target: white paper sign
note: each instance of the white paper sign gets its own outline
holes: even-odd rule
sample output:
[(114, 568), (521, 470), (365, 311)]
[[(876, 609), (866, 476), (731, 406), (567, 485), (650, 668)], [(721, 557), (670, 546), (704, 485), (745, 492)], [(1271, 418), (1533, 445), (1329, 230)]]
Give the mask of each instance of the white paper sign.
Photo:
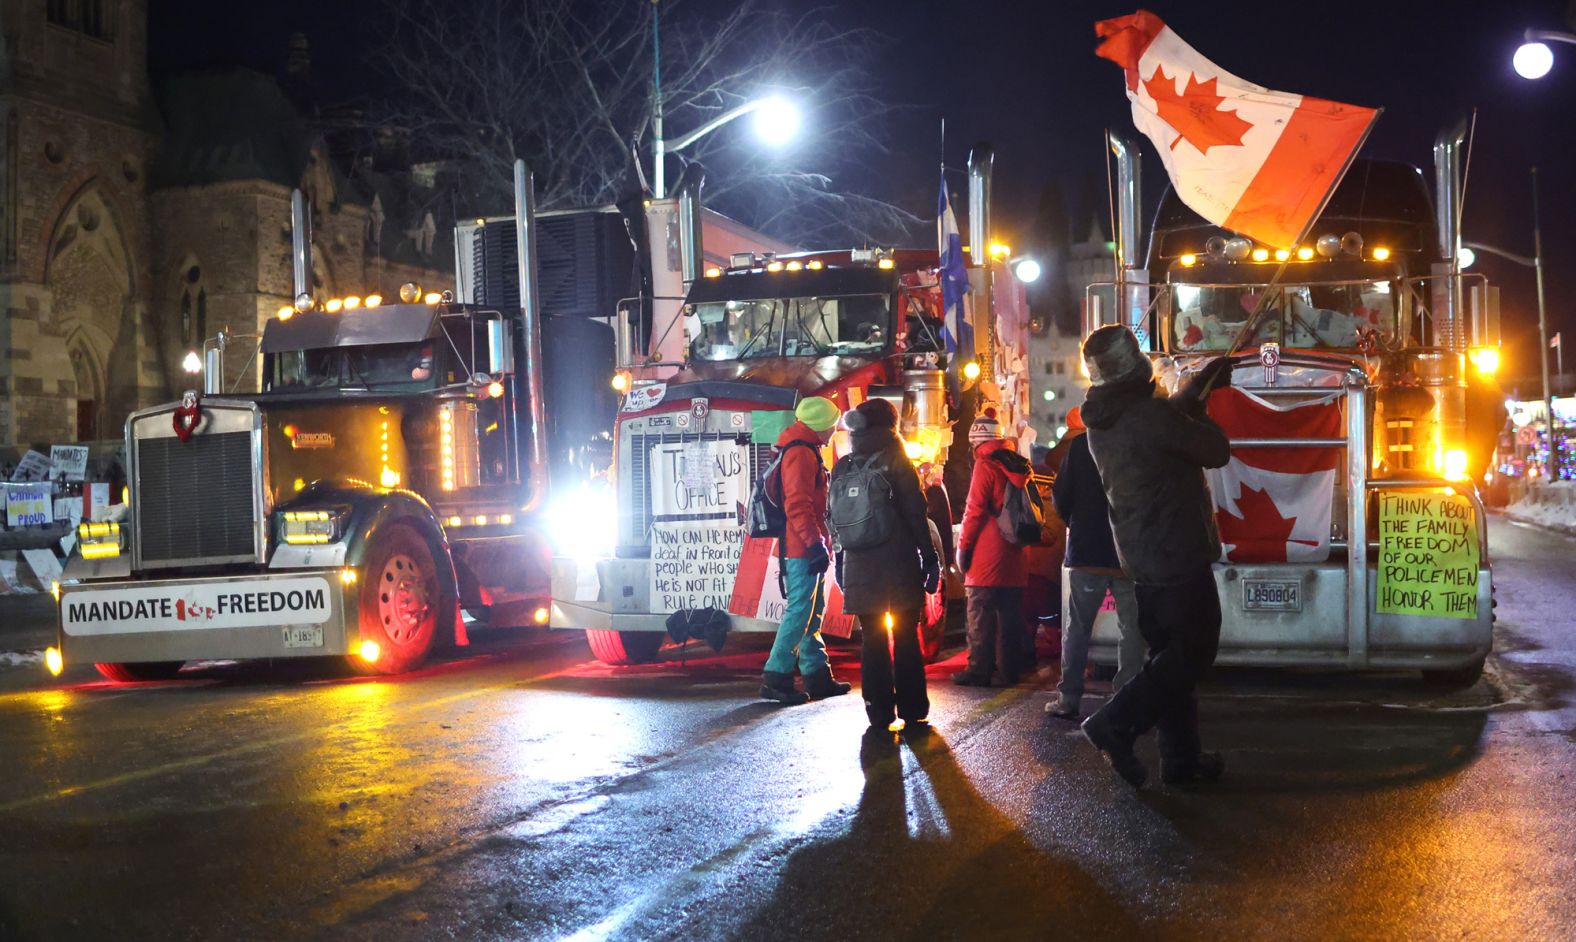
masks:
[(166, 584), (68, 592), (61, 601), (61, 622), (65, 633), (79, 636), (177, 630), (320, 624), (330, 621), (333, 614), (332, 590), (327, 580), (317, 576), (288, 579), (187, 584)]
[(110, 502), (109, 484), (100, 482), (87, 484), (88, 498), (88, 519), (95, 522), (107, 519), (107, 514)]
[(634, 413), (644, 411), (660, 404), (665, 397), (667, 387), (666, 383), (652, 383), (633, 388), (625, 398), (621, 410), (626, 413)]
[(657, 515), (704, 515), (716, 517), (737, 517), (738, 507), (748, 501), (750, 484), (747, 446), (730, 441), (660, 443), (651, 447), (647, 466), (651, 469), (652, 514)]
[(80, 522), (82, 515), (82, 499), (78, 497), (64, 497), (53, 499), (53, 516), (56, 521), (68, 520), (74, 525)]
[(57, 478), (63, 473), (66, 480), (81, 481), (85, 476), (89, 450), (87, 446), (71, 445), (55, 445), (50, 448), (51, 479)]
[(52, 489), (48, 483), (8, 483), (4, 485), (5, 497), (5, 506), (8, 525), (12, 527), (46, 525), (53, 522)]
[(18, 580), (18, 562), (14, 559), (0, 558), (0, 594), (7, 594), (28, 592), (32, 590), (20, 584)]
[(21, 555), (42, 587), (48, 589), (53, 583), (58, 581), (62, 573), (62, 565), (52, 549), (39, 548), (20, 550)]
[(47, 480), (50, 472), (50, 460), (46, 455), (30, 449), (22, 457), (12, 473), (11, 480), (18, 482), (41, 481)]
[(690, 521), (686, 522), (656, 522), (652, 526), (650, 602), (653, 612), (665, 613), (686, 609), (714, 608), (727, 610), (737, 574), (740, 554), (744, 544), (744, 529), (733, 522)]

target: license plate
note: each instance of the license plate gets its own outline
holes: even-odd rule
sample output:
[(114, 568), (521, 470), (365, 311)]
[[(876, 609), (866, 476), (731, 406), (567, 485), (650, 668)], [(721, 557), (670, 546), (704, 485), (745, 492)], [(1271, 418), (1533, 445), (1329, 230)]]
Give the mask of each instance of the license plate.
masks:
[(1301, 586), (1300, 581), (1295, 581), (1246, 579), (1243, 583), (1244, 609), (1248, 611), (1275, 611), (1298, 612), (1302, 611)]
[(321, 625), (297, 625), (283, 627), (283, 643), (286, 648), (302, 648), (323, 647), (324, 643), (323, 629)]

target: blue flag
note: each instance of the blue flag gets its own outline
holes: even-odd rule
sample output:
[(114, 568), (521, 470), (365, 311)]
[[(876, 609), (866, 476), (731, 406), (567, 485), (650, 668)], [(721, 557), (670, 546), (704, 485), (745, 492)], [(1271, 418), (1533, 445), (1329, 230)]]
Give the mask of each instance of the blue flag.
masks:
[(955, 216), (951, 207), (943, 170), (938, 205), (938, 235), (939, 273), (944, 307), (943, 334), (947, 353), (954, 354), (961, 348), (966, 356), (971, 356), (974, 348), (973, 327), (966, 317), (963, 300), (970, 287), (962, 243)]

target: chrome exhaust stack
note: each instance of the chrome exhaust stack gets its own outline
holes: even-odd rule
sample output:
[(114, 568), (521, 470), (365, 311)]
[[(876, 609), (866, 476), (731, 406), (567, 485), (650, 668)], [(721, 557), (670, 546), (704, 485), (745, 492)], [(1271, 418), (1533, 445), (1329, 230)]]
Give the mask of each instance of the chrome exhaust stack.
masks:
[(1462, 119), (1440, 132), (1434, 144), (1436, 214), (1439, 260), (1433, 267), (1434, 282), (1433, 299), (1436, 314), (1435, 345), (1455, 351), (1466, 349), (1467, 338), (1463, 322), (1462, 294), (1459, 275), (1461, 196), (1461, 149), (1466, 137), (1466, 119)]
[(516, 160), (514, 167), (515, 220), (517, 243), (517, 257), (524, 353), (524, 372), (527, 384), (526, 398), (530, 425), (529, 457), (526, 472), (528, 496), (521, 511), (526, 513), (536, 509), (544, 503), (548, 488), (548, 464), (545, 412), (543, 398), (543, 374), (538, 271), (538, 252), (535, 216), (534, 178), (523, 160)]
[(292, 263), (293, 269), (293, 290), (289, 303), (293, 304), (303, 295), (312, 296), (311, 219), (306, 199), (300, 188), (292, 192), (291, 203)]
[(705, 170), (700, 164), (691, 163), (684, 171), (677, 189), (678, 211), (681, 240), (682, 279), (686, 287), (704, 275), (704, 251), (702, 229), (702, 211), (701, 192), (705, 179)]
[[(1123, 323), (1139, 331), (1148, 308), (1148, 286), (1149, 274), (1143, 264), (1140, 217), (1142, 204), (1140, 151), (1135, 143), (1119, 134), (1107, 130), (1107, 145), (1116, 162), (1116, 221), (1114, 267), (1117, 299), (1114, 323)], [(1154, 338), (1140, 334), (1140, 340), (1147, 340), (1151, 349), (1160, 349)], [(1100, 314), (1089, 329), (1105, 326), (1104, 314)]]

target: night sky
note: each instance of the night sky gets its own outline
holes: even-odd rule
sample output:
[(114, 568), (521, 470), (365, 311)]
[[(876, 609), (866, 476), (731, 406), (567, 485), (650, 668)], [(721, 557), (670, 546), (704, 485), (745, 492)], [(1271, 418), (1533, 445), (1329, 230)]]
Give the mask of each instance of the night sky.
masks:
[[(1431, 147), (1438, 130), (1475, 107), (1479, 112), (1465, 203), (1464, 237), (1532, 255), (1530, 166), (1539, 165), (1550, 329), (1576, 337), (1576, 318), (1569, 300), (1576, 284), (1576, 126), (1576, 46), (1555, 46), (1555, 70), (1541, 82), (1525, 82), (1509, 66), (1523, 28), (1576, 29), (1562, 0), (1498, 0), (1491, 2), (1250, 3), (1195, 0), (1149, 6), (1202, 54), (1245, 79), (1273, 88), (1386, 109), (1364, 154), (1417, 163), (1431, 176)], [(996, 212), (1002, 228), (1022, 245), (1048, 185), (1059, 186), (1070, 212), (1105, 207), (1102, 129), (1132, 130), (1120, 69), (1094, 56), (1093, 21), (1134, 11), (1131, 2), (908, 0), (862, 0), (826, 9), (838, 22), (875, 29), (893, 39), (883, 61), (870, 64), (900, 116), (891, 124), (893, 158), (865, 179), (836, 181), (840, 187), (887, 196), (919, 215), (933, 215), (940, 119), (947, 118), (946, 163), (963, 168), (971, 142), (988, 139), (996, 148)], [(202, 66), (247, 65), (275, 73), (291, 32), (307, 33), (321, 97), (352, 100), (381, 91), (368, 59), (368, 24), (385, 0), (277, 0), (270, 4), (215, 4), (208, 0), (153, 0), (150, 27), (150, 66), (157, 73)], [(1477, 264), (1501, 288), (1508, 361), (1504, 376), (1508, 388), (1521, 375), (1523, 393), (1536, 396), (1536, 312), (1532, 271), (1491, 257)], [(1164, 171), (1151, 151), (1144, 166), (1149, 202), (1157, 199)], [(1080, 236), (1089, 228), (1086, 216), (1071, 223)], [(690, 8), (704, 10), (708, 0), (692, 0)]]

